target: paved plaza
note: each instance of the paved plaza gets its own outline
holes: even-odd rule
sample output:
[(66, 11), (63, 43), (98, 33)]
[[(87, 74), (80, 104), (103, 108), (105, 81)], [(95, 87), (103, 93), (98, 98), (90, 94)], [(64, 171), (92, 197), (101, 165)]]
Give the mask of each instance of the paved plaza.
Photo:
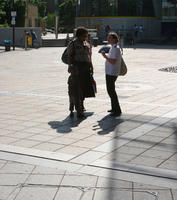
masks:
[(111, 117), (107, 112), (110, 108), (110, 101), (106, 91), (104, 71), (104, 60), (98, 52), (100, 46), (93, 48), (94, 77), (97, 84), (97, 91), (96, 98), (85, 99), (86, 118), (77, 120), (76, 113), (73, 119), (69, 118), (67, 83), (68, 74), (66, 65), (62, 63), (60, 58), (65, 47), (32, 49), (26, 50), (17, 48), (13, 51), (5, 52), (2, 46), (0, 50), (0, 200), (177, 200), (177, 73), (162, 72), (158, 70), (165, 67), (177, 66), (177, 51), (175, 47), (166, 46), (146, 45), (141, 44), (133, 48), (124, 48), (124, 59), (128, 67), (128, 72), (126, 76), (118, 77), (116, 88), (123, 113), (121, 117)]

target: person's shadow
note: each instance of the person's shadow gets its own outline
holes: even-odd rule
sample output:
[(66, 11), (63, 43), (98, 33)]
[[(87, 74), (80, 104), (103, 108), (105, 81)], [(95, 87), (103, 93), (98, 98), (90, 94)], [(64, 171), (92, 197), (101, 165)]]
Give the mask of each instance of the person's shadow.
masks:
[(84, 113), (85, 117), (81, 118), (77, 118), (76, 116), (73, 117), (67, 116), (64, 120), (60, 121), (51, 121), (47, 123), (51, 126), (52, 129), (56, 129), (56, 132), (59, 133), (66, 134), (72, 132), (72, 128), (79, 126), (80, 123), (85, 120), (90, 116), (93, 115), (93, 112), (86, 112)]
[(111, 115), (106, 115), (105, 117), (98, 121), (98, 124), (93, 126), (93, 130), (98, 130), (97, 134), (102, 135), (108, 134), (113, 131), (114, 131), (117, 126), (118, 125), (124, 121), (124, 119), (122, 119), (119, 117), (117, 118), (109, 116)]

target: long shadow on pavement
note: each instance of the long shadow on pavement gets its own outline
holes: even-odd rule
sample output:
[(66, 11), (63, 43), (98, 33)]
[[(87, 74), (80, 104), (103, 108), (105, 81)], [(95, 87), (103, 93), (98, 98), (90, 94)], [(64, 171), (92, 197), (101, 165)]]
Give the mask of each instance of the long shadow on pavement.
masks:
[(93, 130), (97, 130), (97, 134), (101, 135), (105, 135), (110, 133), (111, 132), (115, 130), (116, 126), (117, 126), (126, 120), (123, 120), (125, 119), (111, 117), (110, 115), (106, 115), (105, 117), (98, 121), (98, 125), (94, 125), (93, 128)]
[(71, 118), (70, 116), (67, 116), (64, 120), (60, 121), (51, 121), (47, 123), (51, 126), (52, 129), (57, 129), (55, 130), (59, 133), (63, 133), (64, 134), (72, 132), (72, 128), (75, 127), (76, 127), (82, 122), (87, 119), (87, 117), (91, 116), (92, 114), (93, 116), (93, 112), (85, 112), (84, 115), (85, 113), (85, 117), (83, 118), (79, 118), (75, 117)]

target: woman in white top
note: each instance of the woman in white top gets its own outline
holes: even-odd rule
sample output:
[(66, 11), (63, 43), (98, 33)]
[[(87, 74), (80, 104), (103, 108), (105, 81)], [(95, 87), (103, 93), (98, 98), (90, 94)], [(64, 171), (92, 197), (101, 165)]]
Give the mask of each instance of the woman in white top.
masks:
[(117, 45), (118, 41), (118, 37), (116, 33), (112, 32), (108, 34), (108, 38), (107, 39), (109, 44), (111, 44), (111, 47), (107, 56), (105, 53), (106, 52), (102, 52), (103, 57), (106, 59), (105, 66), (106, 80), (106, 84), (108, 95), (110, 96), (111, 102), (111, 110), (108, 110), (108, 112), (111, 112), (110, 116), (120, 116), (122, 112), (120, 107), (117, 95), (115, 88), (115, 82), (120, 72), (121, 62), (121, 54), (120, 47)]

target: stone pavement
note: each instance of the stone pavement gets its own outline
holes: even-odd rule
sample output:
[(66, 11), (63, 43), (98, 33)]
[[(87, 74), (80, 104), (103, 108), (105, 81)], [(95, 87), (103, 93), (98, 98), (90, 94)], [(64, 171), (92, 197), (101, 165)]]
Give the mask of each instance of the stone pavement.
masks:
[(98, 52), (99, 47), (93, 47), (94, 77), (97, 83), (98, 92), (96, 98), (86, 99), (85, 104), (87, 118), (80, 120), (76, 116), (72, 119), (68, 118), (67, 71), (67, 66), (61, 62), (60, 58), (64, 48), (42, 48), (25, 51), (20, 49), (8, 52), (0, 51), (0, 184), (0, 200), (39, 200), (101, 200), (173, 200), (177, 200), (177, 95), (176, 78), (177, 74), (164, 72), (157, 70), (164, 67), (177, 66), (176, 48), (151, 45), (139, 45), (136, 49), (130, 48), (124, 48), (124, 58), (128, 68), (128, 74), (124, 77), (119, 77), (116, 84), (123, 115), (117, 118), (110, 117), (106, 111), (110, 108), (110, 102), (105, 88), (104, 71), (104, 60)]

